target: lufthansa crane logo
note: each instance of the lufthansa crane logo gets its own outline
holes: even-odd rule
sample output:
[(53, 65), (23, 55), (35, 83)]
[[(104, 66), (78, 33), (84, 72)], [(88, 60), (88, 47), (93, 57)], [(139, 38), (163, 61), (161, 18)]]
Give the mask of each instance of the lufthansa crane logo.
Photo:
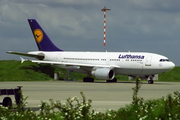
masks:
[(34, 31), (34, 35), (37, 42), (40, 43), (42, 41), (43, 37), (43, 32), (39, 29), (35, 29)]

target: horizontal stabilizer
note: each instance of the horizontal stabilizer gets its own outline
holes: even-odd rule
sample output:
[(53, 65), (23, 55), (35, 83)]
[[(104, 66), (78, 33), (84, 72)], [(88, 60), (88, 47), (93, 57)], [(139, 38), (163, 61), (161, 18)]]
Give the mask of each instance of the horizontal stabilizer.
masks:
[(44, 55), (42, 54), (32, 54), (19, 52), (9, 51), (7, 51), (7, 53), (12, 54), (20, 55), (29, 57), (33, 57), (41, 60), (44, 59)]
[(24, 61), (30, 61), (30, 60), (22, 58), (23, 57), (20, 57), (21, 61), (22, 64)]

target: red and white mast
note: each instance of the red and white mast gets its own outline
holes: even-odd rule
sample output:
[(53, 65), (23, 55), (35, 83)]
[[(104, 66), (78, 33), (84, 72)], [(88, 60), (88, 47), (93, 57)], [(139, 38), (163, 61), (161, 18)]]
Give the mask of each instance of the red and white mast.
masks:
[(104, 11), (104, 48), (106, 52), (105, 44), (106, 46), (106, 11), (110, 11), (112, 9), (107, 9), (105, 6), (102, 10), (101, 8), (101, 11)]

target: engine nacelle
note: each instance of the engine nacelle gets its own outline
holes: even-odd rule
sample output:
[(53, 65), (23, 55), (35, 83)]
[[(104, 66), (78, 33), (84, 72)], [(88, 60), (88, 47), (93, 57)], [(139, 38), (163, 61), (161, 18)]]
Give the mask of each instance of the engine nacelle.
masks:
[(113, 79), (115, 75), (114, 71), (108, 68), (98, 68), (96, 69), (91, 71), (91, 75), (97, 78), (98, 79), (108, 80), (112, 80)]

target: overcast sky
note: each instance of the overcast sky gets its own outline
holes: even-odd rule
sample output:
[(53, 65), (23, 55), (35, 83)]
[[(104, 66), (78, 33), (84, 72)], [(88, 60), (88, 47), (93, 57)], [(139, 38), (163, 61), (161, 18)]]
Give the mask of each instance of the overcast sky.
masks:
[(112, 10), (107, 12), (106, 46), (107, 51), (124, 52), (128, 51), (135, 52), (148, 52), (157, 53), (166, 56), (178, 66), (180, 66), (180, 0), (108, 0), (0, 0), (0, 60), (20, 60), (19, 56), (8, 54), (5, 51), (12, 51), (25, 52), (38, 50), (27, 20), (28, 18), (32, 18), (36, 19), (47, 34), (56, 45), (62, 49), (68, 51), (104, 51), (103, 42), (103, 12), (100, 10), (105, 6)]

